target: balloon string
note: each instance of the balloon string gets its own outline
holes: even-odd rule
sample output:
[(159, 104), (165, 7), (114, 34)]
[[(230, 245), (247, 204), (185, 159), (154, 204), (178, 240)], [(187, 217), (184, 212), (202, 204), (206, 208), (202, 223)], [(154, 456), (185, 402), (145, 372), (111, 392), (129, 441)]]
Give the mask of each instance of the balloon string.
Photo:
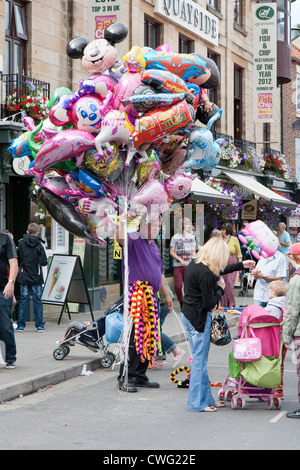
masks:
[[(128, 297), (129, 293), (129, 277), (128, 254), (128, 242), (127, 223), (127, 219), (121, 222), (123, 224), (123, 228), (124, 242), (123, 250), (124, 276), (124, 287), (123, 298), (124, 310), (124, 324), (123, 347), (124, 360), (123, 377), (125, 382), (128, 377), (128, 366), (129, 344), (132, 322), (130, 322), (129, 307)], [(127, 210), (127, 196), (122, 197), (122, 204), (119, 204), (122, 206), (123, 212)]]

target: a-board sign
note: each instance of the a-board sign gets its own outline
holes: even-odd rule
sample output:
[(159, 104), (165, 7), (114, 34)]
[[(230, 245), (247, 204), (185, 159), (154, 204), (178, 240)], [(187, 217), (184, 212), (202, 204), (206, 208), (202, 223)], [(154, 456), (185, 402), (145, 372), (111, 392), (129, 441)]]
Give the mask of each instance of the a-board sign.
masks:
[(68, 308), (67, 303), (72, 302), (89, 305), (92, 317), (93, 317), (89, 295), (84, 276), (81, 260), (79, 256), (73, 255), (58, 255), (54, 254), (52, 260), (51, 265), (48, 272), (41, 299), (44, 304), (62, 305), (62, 311), (59, 320), (60, 321), (64, 307)]

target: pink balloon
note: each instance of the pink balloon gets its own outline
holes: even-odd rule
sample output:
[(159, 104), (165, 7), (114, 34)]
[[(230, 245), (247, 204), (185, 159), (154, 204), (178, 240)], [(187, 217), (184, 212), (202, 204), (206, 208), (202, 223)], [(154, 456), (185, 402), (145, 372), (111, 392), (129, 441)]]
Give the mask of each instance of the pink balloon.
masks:
[(273, 256), (278, 250), (280, 246), (277, 236), (273, 233), (265, 223), (259, 220), (249, 223), (246, 228), (241, 231), (246, 236), (252, 236), (259, 244), (262, 248), (260, 255), (265, 258), (269, 256)]
[(154, 163), (152, 171), (150, 173), (148, 180), (138, 191), (129, 202), (133, 210), (136, 204), (140, 204), (145, 205), (148, 211), (151, 209), (151, 205), (155, 211), (162, 213), (168, 209), (172, 201), (172, 199), (167, 192), (163, 184), (159, 180), (154, 178), (155, 171), (157, 170), (157, 166), (159, 163)]
[(198, 176), (196, 174), (190, 175), (185, 174), (184, 169), (178, 169), (173, 176), (167, 179), (165, 184), (165, 188), (169, 196), (174, 199), (182, 199), (186, 197), (190, 193), (192, 184), (192, 180)]
[(138, 114), (131, 104), (125, 106), (120, 102), (124, 99), (130, 98), (133, 92), (138, 86), (142, 84), (141, 79), (141, 73), (134, 73), (126, 72), (121, 78), (115, 88), (112, 103), (113, 108), (117, 110), (126, 112), (130, 117), (135, 118)]
[(42, 172), (56, 163), (67, 160), (75, 156), (77, 157), (81, 157), (83, 153), (90, 148), (94, 148), (95, 139), (93, 135), (88, 132), (75, 129), (69, 129), (60, 132), (47, 140), (41, 147), (37, 154), (34, 165), (35, 171)]

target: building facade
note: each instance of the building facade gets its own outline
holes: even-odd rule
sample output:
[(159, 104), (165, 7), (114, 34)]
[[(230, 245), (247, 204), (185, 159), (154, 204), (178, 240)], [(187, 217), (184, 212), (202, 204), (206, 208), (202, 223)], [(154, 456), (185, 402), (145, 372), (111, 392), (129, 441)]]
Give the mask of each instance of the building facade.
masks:
[[(299, 141), (294, 133), (295, 147), (290, 148), (290, 133), (297, 132), (293, 127), (292, 116), (285, 113), (289, 102), (291, 90), (286, 88), (299, 72), (297, 63), (293, 63), (292, 73), (286, 65), (282, 66), (282, 49), (284, 58), (290, 49), (289, 30), (290, 0), (277, 1), (278, 13), (278, 56), (277, 121), (265, 124), (254, 121), (253, 90), (254, 65), (253, 60), (253, 5), (266, 2), (211, 0), (79, 0), (0, 0), (0, 23), (2, 32), (0, 36), (0, 63), (2, 67), (2, 119), (7, 116), (6, 99), (12, 87), (4, 77), (18, 75), (39, 81), (49, 95), (59, 87), (66, 87), (74, 91), (78, 89), (79, 81), (87, 77), (81, 67), (81, 61), (69, 58), (66, 53), (66, 45), (74, 37), (83, 36), (93, 40), (101, 27), (99, 18), (112, 16), (128, 25), (129, 35), (117, 48), (120, 58), (135, 45), (155, 48), (162, 44), (167, 44), (177, 53), (199, 53), (214, 60), (220, 71), (220, 87), (208, 91), (210, 98), (224, 113), (213, 129), (216, 133), (234, 141), (238, 149), (253, 146), (258, 152), (273, 151), (284, 153), (292, 169), (291, 179), (287, 182), (275, 176), (271, 179), (266, 175), (257, 175), (258, 180), (265, 185), (293, 198), (297, 190), (290, 180), (297, 181), (296, 151), (299, 159)], [(28, 189), (31, 182), (30, 178), (19, 176), (2, 165), (2, 200), (0, 208), (0, 225), (11, 229), (19, 239), (36, 209), (28, 199)], [(109, 302), (118, 295), (120, 280), (119, 261), (113, 259), (114, 247), (110, 242), (106, 251), (97, 256), (91, 248), (86, 254), (86, 262), (93, 265), (93, 270), (87, 276), (92, 279), (90, 287), (98, 291), (98, 285), (105, 286), (108, 294), (112, 292)], [(74, 244), (69, 245), (68, 235), (49, 218), (45, 229), (50, 252), (69, 252)], [(8, 121), (4, 121), (2, 127), (3, 133), (3, 152), (13, 138), (23, 130), (21, 123), (12, 124), (9, 130), (5, 131)], [(225, 179), (222, 165), (211, 174), (221, 181)], [(254, 195), (246, 191), (240, 189), (246, 200), (253, 199)], [(233, 171), (244, 172), (244, 168), (233, 168)], [(199, 202), (206, 202), (204, 193)], [(236, 229), (240, 225), (238, 215)], [(20, 219), (20, 211), (25, 216)], [(99, 270), (99, 277), (94, 273)]]

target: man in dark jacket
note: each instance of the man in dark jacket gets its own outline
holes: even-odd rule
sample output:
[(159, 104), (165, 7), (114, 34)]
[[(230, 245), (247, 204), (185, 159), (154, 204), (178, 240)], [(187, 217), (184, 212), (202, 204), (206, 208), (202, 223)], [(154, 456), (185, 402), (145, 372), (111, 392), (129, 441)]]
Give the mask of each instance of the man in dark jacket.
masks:
[(35, 223), (30, 223), (27, 228), (27, 232), (19, 242), (18, 245), (19, 272), (17, 279), (20, 285), (20, 295), (17, 325), (16, 331), (23, 331), (25, 327), (26, 323), (28, 307), (30, 296), (30, 290), (32, 294), (34, 310), (35, 325), (38, 332), (44, 331), (43, 309), (43, 305), (41, 301), (42, 291), (42, 285), (44, 282), (43, 275), (41, 266), (47, 266), (47, 257), (42, 238), (38, 238), (39, 232), (39, 226)]

